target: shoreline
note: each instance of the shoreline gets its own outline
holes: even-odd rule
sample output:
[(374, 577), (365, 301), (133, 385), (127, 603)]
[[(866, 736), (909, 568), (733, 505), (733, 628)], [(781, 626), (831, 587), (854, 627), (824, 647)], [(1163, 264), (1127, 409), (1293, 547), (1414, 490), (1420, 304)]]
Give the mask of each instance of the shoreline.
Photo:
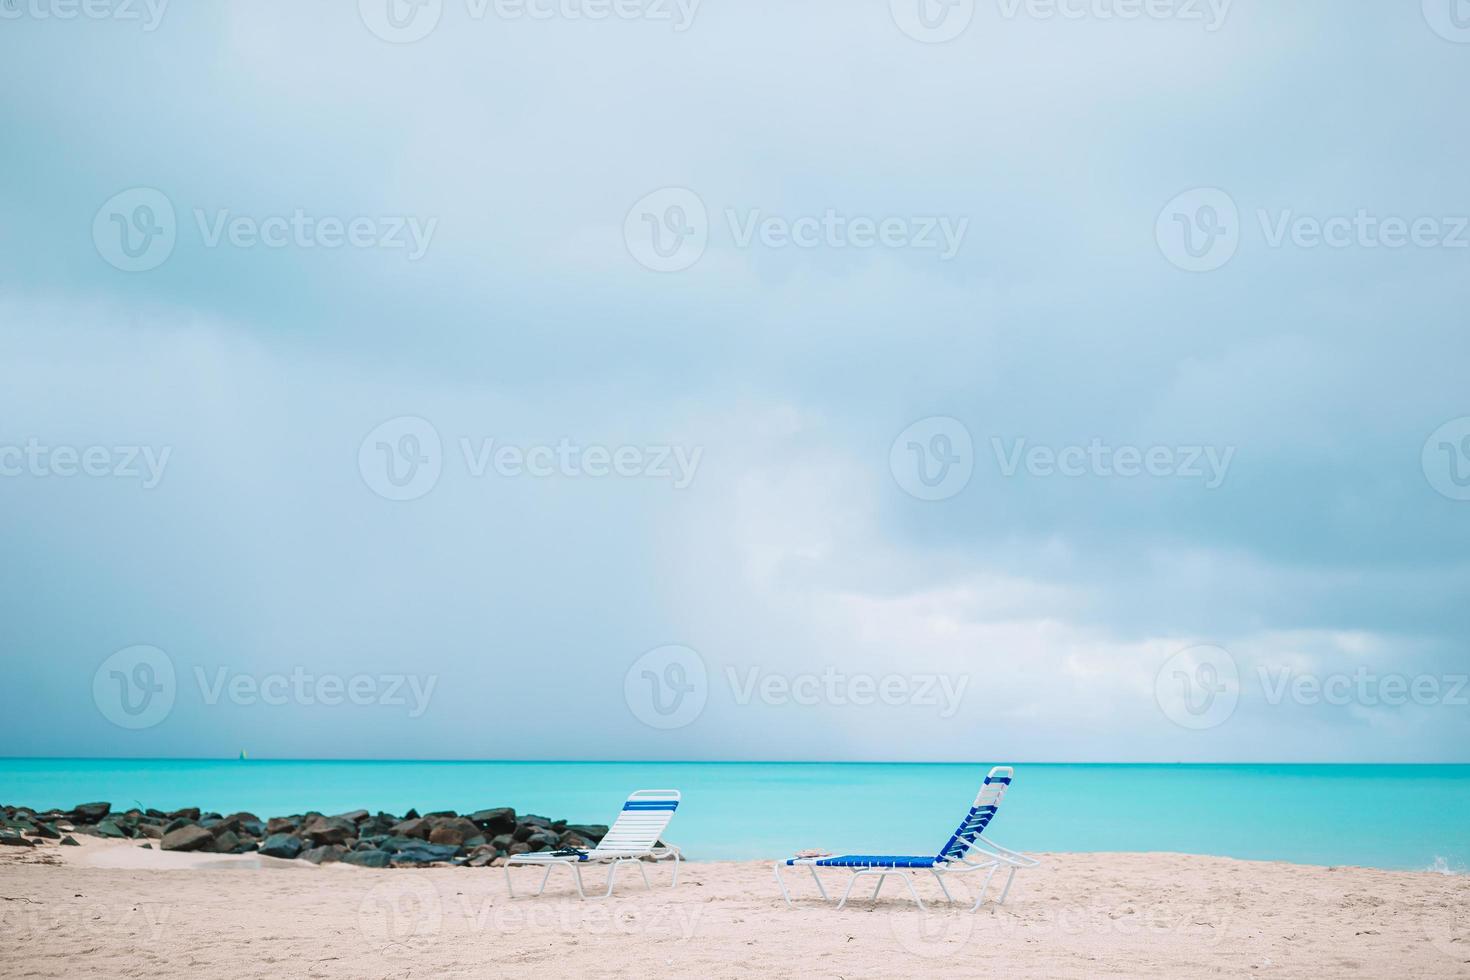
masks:
[[(668, 972), (724, 977), (801, 972), (824, 976), (921, 978), (940, 971), (1036, 978), (1099, 973), (1105, 963), (1128, 964), (1121, 976), (1153, 978), (1253, 974), (1261, 976), (1341, 975), (1463, 977), (1470, 968), (1470, 880), (1462, 876), (1153, 853), (1041, 854), (1042, 866), (1019, 873), (1006, 906), (987, 905), (977, 914), (941, 904), (933, 881), (915, 882), (929, 909), (919, 912), (900, 887), (873, 902), (865, 891), (841, 911), (821, 900), (807, 876), (788, 878), (794, 908), (782, 903), (768, 862), (693, 861), (682, 866), (674, 889), (669, 866), (648, 865), (651, 891), (636, 874), (623, 878), (609, 901), (578, 901), (566, 875), (554, 876), (544, 896), (508, 898), (503, 870), (435, 865), (412, 871), (311, 864), (267, 857), (145, 850), (136, 842), (88, 838), (75, 847), (0, 848), (0, 955), (12, 975), (53, 977), (106, 974), (278, 976), (284, 967), (321, 978), (397, 975), (581, 977)], [(514, 869), (517, 896), (534, 892), (540, 871)]]

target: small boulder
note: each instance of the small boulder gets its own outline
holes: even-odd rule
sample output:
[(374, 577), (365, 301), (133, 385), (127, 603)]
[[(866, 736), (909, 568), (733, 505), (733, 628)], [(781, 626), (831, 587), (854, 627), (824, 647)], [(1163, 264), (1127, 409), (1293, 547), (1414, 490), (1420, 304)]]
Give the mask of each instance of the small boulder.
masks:
[(573, 833), (589, 841), (599, 841), (607, 835), (609, 829), (608, 825), (566, 824), (565, 832)]
[(439, 826), (430, 832), (428, 840), (433, 844), (460, 845), (464, 843), (464, 836), (459, 829), (448, 826)]
[(184, 827), (197, 825), (196, 819), (184, 817), (175, 817), (163, 826), (163, 833), (165, 834)]
[(342, 855), (340, 859), (342, 863), (352, 865), (371, 868), (385, 868), (389, 866), (392, 856), (386, 851), (374, 849), (369, 849), (350, 852)]
[(189, 824), (164, 834), (161, 840), (161, 849), (169, 851), (197, 851), (212, 845), (215, 839), (213, 834), (207, 829), (196, 825)]
[(212, 831), (213, 841), (206, 849), (216, 853), (234, 853), (235, 848), (241, 844), (241, 840), (233, 831), (226, 830), (216, 833)]
[(104, 819), (97, 823), (96, 828), (96, 833), (100, 836), (110, 838), (123, 838), (128, 836), (123, 830), (115, 821), (108, 819)]
[(504, 807), (480, 810), (469, 815), (468, 819), (492, 836), (504, 833), (510, 833), (514, 830), (516, 823), (516, 814), (513, 808)]
[(37, 821), (30, 833), (34, 836), (55, 840), (59, 839), (61, 835), (56, 828), (47, 823)]
[(356, 825), (369, 818), (369, 813), (367, 810), (359, 809), (337, 815), (332, 819), (339, 820), (344, 820)]
[(301, 859), (314, 864), (328, 863), (342, 860), (348, 852), (344, 846), (334, 844), (315, 847), (305, 850), (300, 855)]
[(69, 818), (78, 823), (86, 823), (95, 824), (105, 818), (111, 810), (111, 805), (107, 802), (96, 802), (77, 805), (68, 814)]
[(193, 822), (198, 822), (201, 815), (199, 807), (189, 807), (176, 810), (166, 814), (172, 819), (184, 819)]
[(429, 834), (432, 829), (428, 821), (422, 818), (409, 818), (391, 827), (391, 833), (396, 836), (413, 837), (427, 840)]
[(80, 846), (79, 842), (69, 835), (67, 835), (62, 837), (59, 843), (64, 846)]
[(270, 818), (265, 824), (265, 834), (270, 835), (295, 832), (299, 824), (299, 818), (279, 816)]
[(301, 852), (304, 845), (300, 838), (285, 833), (271, 834), (259, 847), (259, 853), (266, 856), (290, 859), (296, 858)]

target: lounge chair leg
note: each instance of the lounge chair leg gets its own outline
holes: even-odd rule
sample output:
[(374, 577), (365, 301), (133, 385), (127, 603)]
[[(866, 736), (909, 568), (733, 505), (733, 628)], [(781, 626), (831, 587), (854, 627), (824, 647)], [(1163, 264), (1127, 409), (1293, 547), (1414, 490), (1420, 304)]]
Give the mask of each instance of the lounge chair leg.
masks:
[(637, 863), (643, 878), (647, 890), (652, 890), (652, 886), (648, 877), (646, 869), (646, 862), (639, 859)]
[(987, 874), (977, 894), (977, 898), (971, 910), (973, 912), (978, 911), (983, 904), (989, 885), (999, 865), (993, 865)]
[(515, 898), (513, 888), (512, 878), (510, 872), (510, 866), (508, 862), (503, 867), (506, 880), (509, 898), (513, 899)]
[(576, 864), (568, 863), (569, 868), (573, 874), (577, 891), (580, 898), (586, 900), (587, 896), (585, 892), (580, 868)]
[(870, 900), (876, 902), (877, 899), (882, 887), (886, 880), (887, 875), (880, 874), (872, 896)]
[(922, 912), (925, 908), (916, 890), (912, 881), (912, 876), (905, 874), (900, 877), (908, 888), (916, 904)]
[(954, 904), (954, 899), (949, 891), (941, 873), (936, 870), (933, 873), (946, 899), (950, 904)]
[(617, 867), (623, 861), (619, 860), (613, 860), (609, 866), (607, 888), (606, 892), (600, 897), (605, 898), (610, 897), (613, 891)]
[(826, 892), (821, 880), (816, 871), (815, 865), (808, 865), (809, 869), (818, 889), (819, 893), (824, 901), (830, 901), (829, 897)]
[(781, 874), (781, 862), (776, 862), (773, 866), (773, 871), (783, 898), (789, 909), (793, 906)]
[(997, 904), (1003, 905), (1015, 876), (1017, 868), (1013, 866), (1010, 870), (1007, 880)]
[(673, 851), (673, 875), (671, 884), (671, 888), (677, 887), (677, 879), (681, 857), (681, 853), (676, 847)]
[(842, 897), (837, 906), (838, 911), (844, 907), (852, 889), (858, 879), (861, 875), (861, 872), (855, 872), (850, 879), (847, 887), (844, 892)]
[(538, 897), (543, 893), (554, 865), (549, 862), (546, 867), (542, 882), (536, 893)]

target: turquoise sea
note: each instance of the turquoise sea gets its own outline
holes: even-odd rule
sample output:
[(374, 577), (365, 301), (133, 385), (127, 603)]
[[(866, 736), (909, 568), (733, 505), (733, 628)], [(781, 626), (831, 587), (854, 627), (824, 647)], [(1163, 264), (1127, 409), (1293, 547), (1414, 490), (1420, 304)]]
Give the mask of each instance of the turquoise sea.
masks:
[[(168, 810), (193, 805), (225, 812), (248, 809), (263, 817), (304, 811), (473, 809), (501, 805), (576, 822), (611, 822), (629, 790), (677, 787), (684, 799), (667, 837), (694, 859), (776, 859), (801, 848), (918, 854), (936, 852), (964, 814), (990, 764), (665, 763), (0, 759), (0, 803), (59, 808), (95, 800)], [(1016, 780), (992, 828), (994, 838), (1013, 848), (1041, 851), (1169, 851), (1315, 864), (1464, 872), (1470, 856), (1470, 765), (1184, 765), (1016, 764)]]

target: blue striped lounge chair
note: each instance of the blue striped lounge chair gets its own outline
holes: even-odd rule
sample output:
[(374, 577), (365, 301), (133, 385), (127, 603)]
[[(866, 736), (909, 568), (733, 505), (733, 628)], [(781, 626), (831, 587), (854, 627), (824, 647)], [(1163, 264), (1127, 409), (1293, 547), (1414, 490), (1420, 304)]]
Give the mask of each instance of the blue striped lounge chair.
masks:
[[(656, 861), (670, 858), (674, 861), (672, 887), (676, 886), (681, 853), (677, 847), (660, 844), (660, 839), (678, 807), (682, 795), (676, 790), (639, 790), (628, 796), (617, 819), (599, 843), (589, 850), (571, 848), (514, 855), (506, 859), (505, 874), (510, 897), (515, 898), (510, 871), (512, 866), (533, 865), (546, 867), (537, 895), (542, 895), (554, 867), (567, 867), (572, 873), (578, 894), (582, 899), (610, 897), (613, 889), (617, 867), (625, 862), (637, 864), (647, 887), (652, 888), (643, 862), (646, 857)], [(586, 864), (608, 864), (607, 892), (589, 896), (585, 890), (581, 869)]]
[(944, 879), (950, 875), (986, 872), (971, 911), (979, 910), (995, 872), (1005, 868), (1009, 873), (996, 904), (1003, 904), (1017, 870), (1038, 865), (1037, 859), (1001, 846), (984, 836), (1013, 778), (1012, 766), (996, 766), (987, 776), (971, 808), (942, 849), (934, 856), (854, 854), (822, 857), (798, 857), (774, 864), (776, 878), (788, 908), (792, 903), (781, 873), (782, 866), (804, 866), (808, 868), (823, 899), (829, 899), (818, 872), (817, 868), (842, 868), (853, 872), (837, 908), (842, 909), (859, 877), (869, 876), (878, 878), (872, 897), (875, 901), (888, 876), (898, 876), (908, 888), (911, 896), (921, 910), (924, 906), (912, 881), (913, 873), (932, 873), (948, 901), (954, 902)]

